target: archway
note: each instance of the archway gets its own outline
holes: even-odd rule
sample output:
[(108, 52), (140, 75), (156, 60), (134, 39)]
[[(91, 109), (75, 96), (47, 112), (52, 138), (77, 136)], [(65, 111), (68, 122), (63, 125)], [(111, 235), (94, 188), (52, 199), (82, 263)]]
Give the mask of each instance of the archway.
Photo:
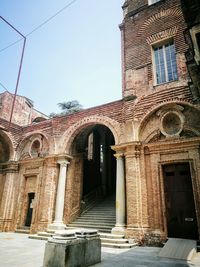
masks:
[(82, 178), (82, 199), (89, 195), (99, 196), (104, 197), (116, 194), (115, 193), (116, 181), (116, 166), (115, 159), (113, 155), (115, 151), (112, 151), (111, 146), (115, 143), (113, 134), (108, 127), (98, 124), (91, 125), (81, 130), (74, 139), (72, 146), (72, 153), (81, 155), (83, 161)]

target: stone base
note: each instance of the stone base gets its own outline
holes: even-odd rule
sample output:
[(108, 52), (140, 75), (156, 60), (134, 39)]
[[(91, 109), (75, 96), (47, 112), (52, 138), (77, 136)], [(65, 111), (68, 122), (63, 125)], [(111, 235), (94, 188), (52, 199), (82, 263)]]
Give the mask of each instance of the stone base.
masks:
[(116, 226), (113, 228), (112, 229), (111, 233), (117, 235), (125, 235), (125, 227), (121, 226)]
[(52, 231), (53, 230), (54, 231), (61, 230), (65, 230), (67, 228), (66, 225), (61, 222), (53, 222), (53, 223), (49, 225), (47, 231), (49, 230)]
[[(43, 267), (84, 267), (93, 265), (101, 261), (101, 242), (98, 234), (96, 237), (88, 237), (79, 238), (75, 237), (75, 233), (70, 232), (73, 236), (66, 232), (67, 233), (58, 232), (58, 236), (54, 236), (53, 238), (49, 239), (46, 245), (43, 264)], [(59, 236), (60, 233), (60, 238)]]

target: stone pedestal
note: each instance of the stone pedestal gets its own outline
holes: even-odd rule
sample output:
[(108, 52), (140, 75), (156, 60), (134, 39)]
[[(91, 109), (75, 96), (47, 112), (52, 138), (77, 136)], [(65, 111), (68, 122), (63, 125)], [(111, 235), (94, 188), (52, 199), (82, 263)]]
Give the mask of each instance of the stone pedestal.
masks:
[(101, 243), (100, 238), (97, 232), (85, 230), (80, 231), (76, 234), (73, 230), (66, 230), (64, 231), (57, 231), (54, 237), (49, 239), (46, 245), (44, 259), (43, 263), (43, 267), (83, 267), (93, 265), (101, 261)]

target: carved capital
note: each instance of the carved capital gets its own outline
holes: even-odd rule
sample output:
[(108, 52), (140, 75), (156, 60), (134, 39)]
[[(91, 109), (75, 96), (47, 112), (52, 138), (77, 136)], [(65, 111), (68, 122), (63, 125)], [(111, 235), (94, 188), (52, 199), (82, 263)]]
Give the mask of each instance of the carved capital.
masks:
[(70, 162), (64, 159), (62, 161), (61, 159), (56, 162), (61, 166), (59, 167), (67, 167), (68, 164), (70, 164)]
[(114, 157), (117, 159), (119, 159), (123, 158), (124, 154), (125, 153), (120, 152), (122, 153), (119, 152), (115, 154), (114, 153)]

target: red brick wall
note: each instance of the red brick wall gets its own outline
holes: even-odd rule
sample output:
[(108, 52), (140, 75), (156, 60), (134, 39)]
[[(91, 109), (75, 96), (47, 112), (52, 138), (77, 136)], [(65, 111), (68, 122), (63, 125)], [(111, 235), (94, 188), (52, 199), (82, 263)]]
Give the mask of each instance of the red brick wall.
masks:
[[(186, 27), (181, 9), (181, 5), (179, 0), (170, 0), (160, 1), (153, 5), (148, 6), (147, 1), (133, 1), (129, 1), (128, 12), (125, 16), (123, 29), (124, 33), (124, 52), (125, 56), (124, 61), (125, 66), (124, 67), (125, 85), (124, 96), (133, 94), (140, 98), (145, 95), (153, 93), (157, 89), (154, 85), (153, 77), (152, 54), (151, 48), (153, 42), (173, 37), (176, 50), (178, 73), (179, 81), (172, 85), (173, 87), (187, 84), (187, 70), (185, 62), (185, 53), (187, 49), (187, 46), (185, 42), (183, 32), (186, 28)], [(164, 34), (165, 36), (161, 39), (160, 35)], [(161, 85), (158, 90), (162, 90)]]

